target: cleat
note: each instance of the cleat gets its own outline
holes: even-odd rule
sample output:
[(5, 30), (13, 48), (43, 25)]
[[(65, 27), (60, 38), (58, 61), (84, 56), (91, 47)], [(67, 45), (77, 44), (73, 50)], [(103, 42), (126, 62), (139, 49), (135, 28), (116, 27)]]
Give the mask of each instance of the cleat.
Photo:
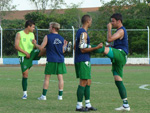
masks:
[(58, 94), (58, 100), (63, 100), (62, 96), (59, 96)]
[(38, 100), (46, 100), (46, 96), (41, 95), (41, 97), (38, 97)]
[(130, 107), (126, 107), (122, 106), (118, 108), (115, 108), (116, 111), (130, 111)]
[(91, 107), (87, 108), (89, 107), (84, 108), (88, 110), (86, 111), (97, 111), (97, 109), (93, 107)]
[(23, 95), (22, 99), (27, 99), (27, 95)]
[(76, 111), (83, 112), (87, 112), (88, 110), (83, 107), (79, 109), (76, 108)]

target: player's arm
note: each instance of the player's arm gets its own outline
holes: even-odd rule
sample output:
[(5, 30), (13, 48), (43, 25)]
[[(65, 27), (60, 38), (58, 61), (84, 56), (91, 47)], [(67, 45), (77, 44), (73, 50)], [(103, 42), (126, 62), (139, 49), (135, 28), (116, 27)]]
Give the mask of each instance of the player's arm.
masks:
[(68, 41), (64, 40), (63, 51), (64, 54), (65, 52), (67, 47)]
[(25, 54), (26, 56), (26, 58), (30, 58), (30, 54), (22, 49), (21, 49), (19, 45), (20, 41), (21, 38), (19, 33), (17, 33), (15, 39), (15, 48), (16, 50), (21, 52)]
[(74, 43), (74, 48), (73, 48), (75, 52), (76, 47), (76, 43)]
[[(35, 34), (34, 36), (34, 40), (37, 40), (35, 38)], [(36, 48), (35, 44), (34, 46), (34, 50)]]
[(89, 46), (87, 43), (87, 33), (85, 32), (81, 34), (80, 38), (80, 42), (79, 47), (82, 53), (85, 53), (93, 51), (100, 48), (102, 47), (99, 45), (95, 47), (92, 48), (87, 46)]
[(41, 51), (42, 51), (47, 44), (47, 35), (46, 35), (43, 40), (42, 44), (40, 45), (39, 46), (36, 42), (36, 40), (32, 40), (32, 42), (35, 46), (35, 47)]
[(124, 33), (123, 29), (119, 29), (117, 32), (112, 35), (111, 33), (112, 25), (110, 22), (107, 26), (108, 31), (107, 36), (107, 41), (109, 42), (113, 42), (115, 40), (120, 39), (121, 41), (122, 37), (123, 39)]

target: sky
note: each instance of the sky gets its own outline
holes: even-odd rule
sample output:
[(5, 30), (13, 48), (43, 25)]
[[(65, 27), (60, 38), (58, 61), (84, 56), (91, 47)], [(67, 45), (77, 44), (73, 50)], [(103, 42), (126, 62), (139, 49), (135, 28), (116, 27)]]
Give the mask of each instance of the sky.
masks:
[[(68, 6), (70, 3), (77, 4), (81, 2), (83, 2), (83, 5), (82, 3), (80, 7), (79, 5), (80, 8), (95, 7), (99, 7), (103, 4), (100, 3), (100, 0), (64, 0), (65, 2), (65, 4), (66, 2)], [(12, 4), (15, 5), (17, 5), (16, 10), (36, 10), (36, 6), (35, 8), (34, 4), (31, 4), (30, 0), (12, 0)], [(106, 2), (111, 0), (105, 0)], [(61, 7), (64, 8), (66, 7)]]

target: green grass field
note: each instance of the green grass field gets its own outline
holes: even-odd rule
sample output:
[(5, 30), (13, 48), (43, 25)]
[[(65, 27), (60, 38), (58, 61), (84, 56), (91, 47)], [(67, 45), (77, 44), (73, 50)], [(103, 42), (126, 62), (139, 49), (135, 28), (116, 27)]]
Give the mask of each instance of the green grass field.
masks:
[[(64, 75), (65, 87), (64, 85), (63, 101), (57, 101), (58, 87), (57, 77), (54, 75), (51, 76), (49, 88), (47, 94), (47, 101), (40, 101), (36, 99), (41, 95), (42, 91), (44, 76), (44, 72), (45, 66), (34, 66), (30, 69), (28, 81), (28, 100), (21, 100), (22, 95), (21, 78), (22, 78), (21, 71), (19, 66), (9, 66), (7, 67), (0, 67), (0, 113), (75, 113), (76, 101), (76, 91), (79, 81), (75, 76), (74, 66), (67, 66), (67, 74)], [(122, 105), (122, 100), (120, 99), (118, 91), (114, 83), (113, 77), (111, 71), (111, 66), (92, 66), (92, 75), (91, 98), (91, 104), (99, 110), (91, 113), (120, 113), (113, 109)], [(124, 83), (126, 87), (128, 96), (128, 100), (131, 108), (131, 113), (150, 113), (150, 71), (150, 66), (125, 66), (124, 71)], [(145, 84), (149, 84), (146, 88), (149, 90), (141, 89), (138, 87)]]

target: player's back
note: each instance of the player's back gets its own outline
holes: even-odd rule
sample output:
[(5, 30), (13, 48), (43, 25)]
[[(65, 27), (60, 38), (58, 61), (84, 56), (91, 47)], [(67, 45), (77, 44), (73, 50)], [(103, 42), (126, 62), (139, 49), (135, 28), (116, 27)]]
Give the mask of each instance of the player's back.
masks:
[(50, 62), (64, 62), (64, 56), (63, 51), (64, 39), (61, 35), (52, 33), (50, 34), (48, 34), (47, 37), (48, 38), (46, 48), (47, 61)]

